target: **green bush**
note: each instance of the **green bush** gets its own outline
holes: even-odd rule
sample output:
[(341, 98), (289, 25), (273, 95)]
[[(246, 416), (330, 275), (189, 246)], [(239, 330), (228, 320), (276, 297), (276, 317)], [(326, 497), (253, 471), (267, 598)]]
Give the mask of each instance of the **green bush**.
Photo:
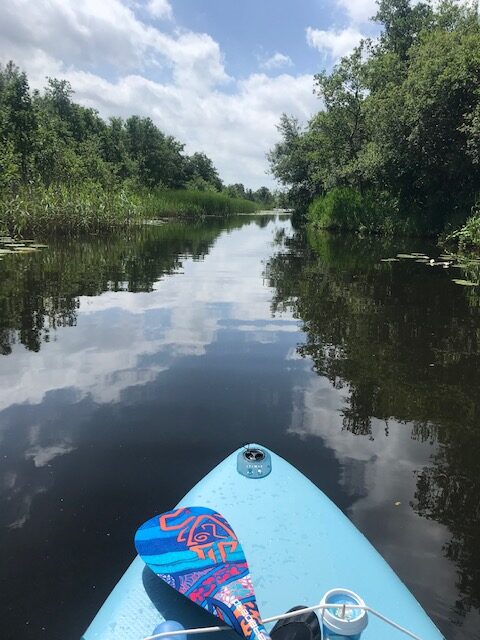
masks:
[(312, 227), (337, 231), (356, 231), (364, 233), (388, 235), (401, 234), (405, 235), (418, 234), (420, 230), (412, 217), (404, 217), (399, 214), (397, 202), (385, 193), (376, 193), (369, 191), (362, 193), (348, 187), (336, 187), (313, 201), (309, 208), (307, 216)]
[(460, 252), (465, 251), (480, 251), (480, 202), (478, 202), (472, 210), (472, 215), (467, 220), (463, 226), (446, 237), (446, 243), (455, 244)]

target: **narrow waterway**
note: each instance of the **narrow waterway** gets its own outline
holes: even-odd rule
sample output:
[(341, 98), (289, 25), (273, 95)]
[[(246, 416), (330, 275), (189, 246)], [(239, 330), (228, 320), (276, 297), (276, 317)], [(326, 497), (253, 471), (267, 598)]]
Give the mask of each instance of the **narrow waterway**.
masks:
[(134, 556), (133, 532), (147, 517), (170, 508), (214, 465), (242, 443), (254, 441), (268, 446), (299, 468), (346, 513), (395, 569), (449, 640), (480, 639), (480, 301), (474, 289), (453, 284), (450, 269), (435, 269), (414, 261), (380, 262), (400, 252), (438, 252), (418, 240), (386, 242), (356, 238), (309, 237), (293, 228), (289, 217), (265, 216), (210, 220), (197, 225), (167, 224), (137, 229), (116, 237), (48, 242), (49, 248), (26, 255), (8, 255), (0, 261), (0, 521), (1, 639), (78, 638)]

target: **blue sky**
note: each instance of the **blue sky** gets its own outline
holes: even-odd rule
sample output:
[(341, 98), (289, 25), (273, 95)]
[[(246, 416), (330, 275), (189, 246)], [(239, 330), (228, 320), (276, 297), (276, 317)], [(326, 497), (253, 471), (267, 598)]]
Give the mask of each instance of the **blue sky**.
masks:
[(298, 71), (309, 73), (316, 73), (322, 56), (315, 54), (307, 43), (305, 37), (305, 27), (312, 25), (326, 27), (335, 23), (341, 24), (343, 20), (342, 11), (332, 3), (315, 0), (244, 0), (233, 2), (222, 0), (207, 0), (203, 2), (192, 0), (175, 0), (175, 13), (179, 22), (197, 31), (206, 31), (218, 42), (225, 54), (227, 70), (235, 76), (245, 76), (258, 68), (259, 61), (280, 52), (290, 57)]
[(341, 56), (350, 52), (363, 36), (375, 34), (375, 27), (367, 20), (375, 11), (375, 0), (100, 0), (11, 0), (2, 7), (0, 26), (0, 62), (12, 59), (28, 73), (32, 87), (43, 88), (46, 75), (66, 78), (72, 83), (77, 101), (98, 110), (103, 117), (137, 114), (150, 117), (165, 131), (185, 143), (187, 152), (204, 151), (212, 158), (226, 183), (241, 182), (250, 187), (275, 186), (265, 156), (278, 139), (276, 125), (283, 112), (295, 115), (305, 123), (322, 105), (312, 94), (313, 73), (332, 66)]

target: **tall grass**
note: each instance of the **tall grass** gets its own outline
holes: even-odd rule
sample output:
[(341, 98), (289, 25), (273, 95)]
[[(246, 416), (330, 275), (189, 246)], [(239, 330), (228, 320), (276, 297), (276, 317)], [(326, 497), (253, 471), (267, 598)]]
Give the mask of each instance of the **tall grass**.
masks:
[(118, 226), (126, 226), (141, 218), (141, 201), (139, 197), (123, 189), (110, 192), (103, 189), (94, 183), (85, 183), (80, 186), (57, 185), (48, 187), (36, 187), (20, 190), (13, 194), (3, 194), (0, 198), (0, 231), (9, 235), (22, 235), (28, 232), (39, 232), (59, 230), (70, 232), (89, 232), (102, 230)]
[(29, 233), (57, 231), (66, 233), (99, 232), (118, 227), (123, 227), (149, 219), (160, 217), (193, 217), (198, 218), (209, 215), (231, 215), (237, 213), (253, 213), (261, 208), (258, 204), (246, 200), (230, 198), (223, 194), (212, 192), (200, 192), (191, 190), (140, 192), (125, 188), (106, 190), (96, 183), (85, 182), (78, 186), (62, 185), (42, 186), (25, 188), (14, 193), (0, 193), (0, 235), (22, 235)]
[(144, 214), (148, 217), (155, 217), (173, 215), (200, 216), (213, 215), (231, 215), (237, 213), (253, 213), (261, 209), (260, 205), (252, 201), (236, 198), (231, 198), (224, 194), (210, 191), (178, 190), (161, 191), (145, 192), (142, 197), (142, 204), (144, 208)]

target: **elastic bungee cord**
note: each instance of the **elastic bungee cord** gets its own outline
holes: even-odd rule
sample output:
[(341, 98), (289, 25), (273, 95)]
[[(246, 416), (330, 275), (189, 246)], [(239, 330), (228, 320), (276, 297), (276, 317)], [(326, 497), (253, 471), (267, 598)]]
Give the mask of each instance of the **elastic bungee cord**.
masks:
[[(167, 636), (190, 635), (222, 631), (231, 630), (231, 626), (223, 626), (203, 627), (190, 629), (171, 631), (167, 631), (146, 637), (142, 640), (158, 640)], [(348, 604), (346, 608), (353, 609), (361, 609), (366, 612), (371, 614), (397, 630), (403, 633), (414, 640), (422, 640), (422, 638), (411, 631), (400, 625), (367, 605), (360, 605)], [(332, 608), (332, 604), (319, 604), (313, 606), (304, 608), (300, 610), (282, 614), (263, 619), (263, 623), (268, 623), (290, 618), (310, 612)], [(323, 638), (323, 629), (321, 624), (321, 632)]]

